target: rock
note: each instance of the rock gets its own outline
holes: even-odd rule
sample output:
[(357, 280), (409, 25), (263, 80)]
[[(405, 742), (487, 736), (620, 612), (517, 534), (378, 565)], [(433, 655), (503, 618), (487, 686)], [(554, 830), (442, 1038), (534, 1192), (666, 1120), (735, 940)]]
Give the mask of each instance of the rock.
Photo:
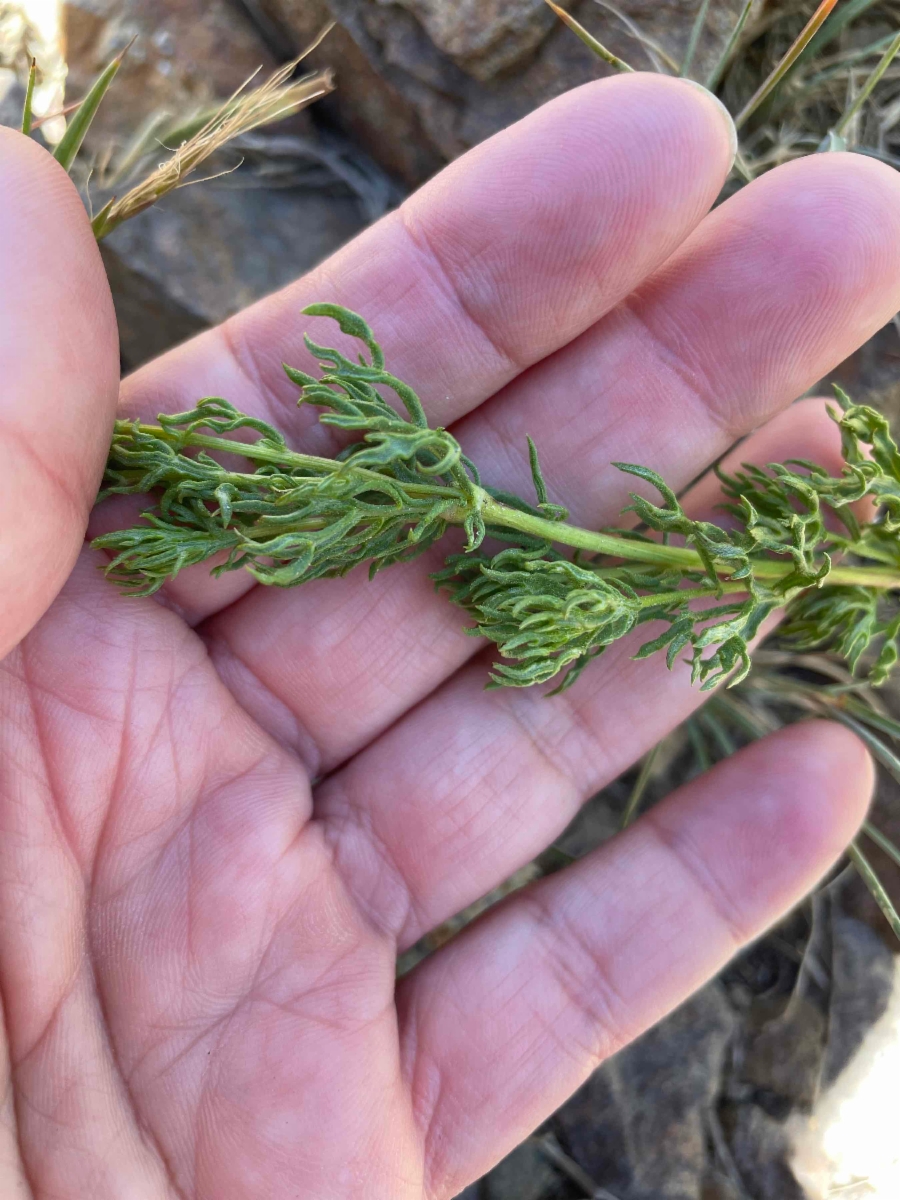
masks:
[(88, 146), (100, 153), (110, 144), (123, 145), (152, 113), (165, 112), (178, 119), (228, 96), (260, 67), (267, 73), (279, 65), (250, 20), (230, 0), (66, 0), (63, 11), (65, 43), (69, 67), (67, 100), (79, 99), (110, 60), (135, 38), (113, 84), (92, 125)]
[[(370, 154), (409, 183), (419, 183), (435, 168), (564, 91), (609, 71), (539, 0), (466, 0), (452, 4), (437, 0), (256, 0), (256, 4), (295, 46), (307, 41), (329, 13), (341, 24), (310, 61), (336, 68), (339, 91), (328, 101), (337, 120), (358, 137)], [(620, 10), (677, 61), (682, 57), (698, 0), (625, 0)], [(618, 19), (588, 0), (581, 0), (569, 9), (615, 51), (641, 68), (652, 64), (646, 51)], [(702, 79), (716, 59), (741, 7), (741, 0), (726, 0), (711, 7), (708, 26), (698, 48), (693, 75)]]
[(805, 1194), (787, 1163), (791, 1148), (783, 1126), (757, 1106), (750, 1104), (735, 1108), (734, 1125), (731, 1132), (731, 1153), (746, 1194), (757, 1200), (806, 1200)]
[[(242, 166), (231, 175), (178, 190), (113, 233), (102, 245), (119, 319), (123, 363), (128, 369), (287, 283), (323, 259), (396, 200), (398, 194), (382, 171), (337, 135), (319, 134), (306, 112), (247, 135), (199, 168), (197, 176), (213, 176)], [(64, 9), (70, 68), (70, 95), (82, 94), (102, 67), (137, 34), (91, 131), (86, 158), (103, 162), (110, 152), (127, 145), (149, 118), (165, 114), (181, 119), (226, 98), (260, 67), (268, 75), (279, 63), (250, 18), (231, 0), (69, 0)], [(95, 209), (136, 179), (109, 183), (98, 169), (89, 181), (82, 170), (79, 180)], [(140, 170), (155, 166), (152, 156)]]
[(707, 1175), (707, 1117), (718, 1096), (726, 1054), (735, 1030), (736, 1017), (721, 987), (714, 982), (699, 992), (676, 1011), (597, 1070), (588, 1082), (553, 1119), (561, 1142), (575, 1161), (600, 1185), (615, 1195), (624, 1194), (631, 1200), (700, 1200)]
[(871, 928), (859, 920), (840, 914), (833, 921), (831, 976), (832, 981), (828, 1021), (828, 1038), (823, 1073), (823, 1086), (830, 1087), (850, 1063), (861, 1046), (867, 1033), (886, 1011), (894, 985), (896, 962), (895, 956)]
[(466, 0), (450, 5), (444, 0), (399, 0), (399, 4), (417, 17), (435, 46), (478, 80), (488, 81), (500, 72), (516, 66), (539, 45), (555, 21), (554, 14), (542, 0)]
[(825, 1091), (810, 1116), (793, 1115), (786, 1128), (793, 1145), (791, 1166), (811, 1200), (825, 1200), (829, 1197), (861, 1195), (890, 1198), (898, 1196), (898, 1163), (896, 1129), (896, 1103), (893, 1099), (900, 1067), (900, 988), (895, 986), (884, 1014), (868, 1032), (860, 1049), (834, 1086)]
[(175, 191), (154, 207), (121, 226), (101, 244), (119, 319), (123, 364), (130, 369), (209, 324), (215, 323), (305, 272), (352, 236), (365, 222), (358, 203), (351, 197), (298, 189), (240, 188), (222, 180)]
[[(339, 24), (328, 35), (322, 45), (307, 58), (311, 68), (332, 68), (336, 75), (337, 90), (318, 105), (318, 109), (367, 151), (380, 165), (408, 187), (417, 185), (435, 173), (446, 161), (425, 130), (413, 104), (370, 60), (364, 48), (344, 26)], [(285, 58), (299, 54), (334, 17), (325, 0), (253, 0), (253, 9), (259, 25), (266, 30)]]
[(518, 1147), (483, 1179), (477, 1200), (544, 1200), (557, 1194), (560, 1181), (558, 1174), (534, 1142), (526, 1142)]
[(795, 1107), (807, 1109), (812, 1105), (821, 1085), (828, 1030), (828, 1017), (821, 1007), (798, 991), (791, 999), (782, 1015), (766, 1023), (758, 1034), (750, 1039), (744, 1058), (743, 1079), (760, 1092), (767, 1093), (766, 1104), (770, 1110), (779, 1114)]

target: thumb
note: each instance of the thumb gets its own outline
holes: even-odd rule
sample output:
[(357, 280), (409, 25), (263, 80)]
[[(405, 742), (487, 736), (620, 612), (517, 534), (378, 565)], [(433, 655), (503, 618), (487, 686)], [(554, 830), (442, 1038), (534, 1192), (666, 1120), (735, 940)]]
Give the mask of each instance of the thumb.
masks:
[(108, 448), (117, 397), (119, 369), (115, 316), (103, 266), (81, 199), (63, 169), (36, 143), (11, 130), (0, 127), (0, 360), (3, 380), (0, 405), (0, 658), (19, 642), (49, 606), (67, 578), (80, 548)]

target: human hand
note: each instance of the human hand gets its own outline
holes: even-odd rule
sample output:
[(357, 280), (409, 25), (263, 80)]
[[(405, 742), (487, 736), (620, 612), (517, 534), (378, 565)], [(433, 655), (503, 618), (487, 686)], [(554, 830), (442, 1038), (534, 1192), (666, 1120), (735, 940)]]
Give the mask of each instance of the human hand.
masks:
[[(451, 605), (434, 595), (421, 561), (284, 591), (254, 587), (248, 577), (184, 571), (158, 601), (123, 598), (81, 542), (108, 445), (118, 374), (114, 322), (101, 264), (79, 201), (61, 170), (36, 146), (5, 130), (0, 137), (0, 241), (5, 283), (0, 320), (4, 346), (2, 652), (0, 675), (0, 965), (7, 1079), (0, 1128), (0, 1195), (69, 1198), (445, 1200), (489, 1167), (568, 1096), (600, 1061), (670, 1010), (811, 887), (849, 841), (871, 793), (871, 769), (863, 747), (843, 728), (811, 722), (748, 748), (675, 794), (608, 846), (506, 901), (395, 986), (395, 954), (530, 860), (558, 834), (586, 798), (634, 762), (701, 701), (685, 669), (628, 660), (631, 647), (617, 643), (565, 695), (546, 701), (537, 689), (484, 692), (485, 665)], [(572, 91), (470, 153), (307, 278), (137, 372), (121, 386), (124, 412), (152, 416), (216, 393), (278, 425), (315, 452), (329, 435), (294, 404), (280, 361), (304, 366), (302, 306), (326, 299), (360, 310), (437, 425), (448, 423), (498, 487), (527, 488), (526, 431), (537, 438), (553, 498), (592, 527), (614, 520), (628, 486), (609, 460), (643, 461), (682, 488), (746, 432), (740, 458), (837, 458), (837, 436), (816, 401), (785, 407), (900, 309), (900, 179), (886, 167), (857, 155), (819, 155), (775, 170), (708, 215), (732, 161), (728, 125), (711, 98), (681, 81), (637, 74)], [(715, 501), (709, 478), (692, 497), (699, 509)]]

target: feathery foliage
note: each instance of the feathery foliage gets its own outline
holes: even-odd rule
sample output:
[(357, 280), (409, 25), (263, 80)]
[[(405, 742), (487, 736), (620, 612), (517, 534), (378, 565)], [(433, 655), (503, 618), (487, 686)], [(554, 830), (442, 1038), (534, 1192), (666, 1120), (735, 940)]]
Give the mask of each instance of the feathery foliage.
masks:
[[(367, 565), (370, 573), (420, 554), (456, 525), (467, 535), (463, 553), (450, 554), (434, 582), (475, 620), (471, 632), (495, 642), (501, 657), (490, 678), (495, 686), (527, 686), (561, 677), (557, 691), (569, 686), (603, 649), (645, 623), (665, 626), (635, 652), (639, 659), (664, 650), (670, 667), (687, 652), (695, 679), (705, 688), (742, 679), (750, 669), (750, 646), (768, 616), (785, 609), (785, 636), (801, 648), (835, 649), (857, 670), (873, 645), (881, 645), (869, 677), (881, 683), (897, 660), (900, 622), (889, 597), (900, 585), (900, 455), (883, 416), (838, 394), (846, 467), (838, 478), (810, 461), (747, 467), (722, 479), (726, 499), (722, 524), (692, 518), (662, 478), (645, 466), (613, 464), (659, 493), (657, 502), (635, 491), (630, 509), (641, 525), (636, 529), (597, 533), (568, 524), (565, 510), (549, 501), (535, 446), (528, 441), (537, 505), (485, 486), (452, 433), (429, 427), (421, 401), (410, 387), (387, 370), (382, 349), (361, 317), (337, 306), (319, 303), (305, 313), (331, 318), (366, 351), (355, 358), (305, 339), (322, 372), (319, 377), (285, 366), (304, 404), (318, 408), (320, 422), (354, 438), (333, 459), (297, 453), (274, 426), (239, 412), (221, 398), (205, 398), (191, 412), (160, 416), (158, 426), (118, 421), (101, 494), (152, 494), (156, 502), (141, 525), (99, 537), (94, 544), (113, 553), (107, 572), (129, 592), (149, 595), (187, 566), (216, 559), (214, 573), (246, 568), (260, 583), (293, 586)], [(874, 506), (869, 521), (860, 521), (853, 508), (866, 498)], [(250, 469), (221, 460), (222, 453), (250, 460)]]
[[(307, 312), (335, 316), (344, 332), (361, 338), (371, 353), (371, 362), (352, 362), (337, 351), (306, 342), (325, 367), (321, 380), (287, 367), (288, 374), (302, 389), (302, 402), (322, 408), (321, 423), (363, 436), (332, 460), (291, 453), (281, 433), (263, 421), (243, 415), (221, 398), (205, 398), (190, 412), (160, 417), (158, 429), (119, 421), (110, 452), (103, 494), (159, 492), (158, 509), (148, 515), (147, 525), (98, 539), (97, 544), (116, 551), (108, 572), (130, 591), (149, 595), (185, 567), (225, 554), (215, 573), (244, 568), (262, 583), (292, 586), (316, 578), (341, 575), (363, 562), (371, 572), (422, 552), (446, 531), (449, 512), (467, 503), (466, 526), (473, 549), (484, 535), (471, 472), (454, 437), (444, 431), (429, 429), (416, 393), (383, 369), (383, 355), (362, 320), (330, 305), (317, 305)], [(205, 450), (230, 450), (232, 446), (258, 462), (253, 472), (228, 469)], [(378, 384), (392, 388), (408, 414), (402, 418), (377, 391)], [(252, 445), (232, 443), (222, 436), (244, 431), (261, 435)], [(203, 447), (195, 456), (186, 452), (193, 447)]]

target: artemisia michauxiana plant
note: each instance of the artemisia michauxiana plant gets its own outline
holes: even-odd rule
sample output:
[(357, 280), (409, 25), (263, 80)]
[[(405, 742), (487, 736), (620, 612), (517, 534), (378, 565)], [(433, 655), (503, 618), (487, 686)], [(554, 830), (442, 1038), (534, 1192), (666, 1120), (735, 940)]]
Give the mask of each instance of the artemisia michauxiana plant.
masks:
[[(155, 499), (140, 525), (99, 537), (94, 544), (112, 552), (108, 574), (130, 592), (150, 595), (185, 567), (215, 559), (213, 573), (244, 569), (261, 583), (287, 587), (367, 566), (370, 574), (424, 552), (457, 525), (465, 532), (464, 550), (449, 555), (435, 583), (472, 618), (471, 631), (494, 642), (500, 655), (490, 678), (494, 686), (526, 686), (555, 679), (561, 691), (608, 645), (644, 625), (653, 626), (637, 657), (664, 650), (670, 666), (684, 653), (703, 688), (741, 680), (750, 668), (750, 644), (769, 615), (784, 610), (782, 636), (799, 648), (835, 649), (874, 683), (883, 681), (898, 658), (900, 620), (890, 598), (900, 587), (900, 456), (884, 416), (837, 393), (845, 466), (839, 477), (806, 460), (749, 467), (721, 479), (726, 499), (722, 524), (690, 517), (666, 482), (649, 468), (625, 463), (612, 464), (653, 489), (655, 501), (635, 492), (630, 507), (640, 527), (597, 532), (568, 524), (566, 511), (550, 502), (534, 445), (528, 446), (536, 496), (534, 502), (493, 489), (448, 430), (430, 427), (417, 393), (387, 370), (383, 352), (362, 317), (336, 306), (319, 303), (305, 313), (332, 317), (368, 351), (355, 359), (306, 339), (323, 370), (320, 378), (285, 367), (300, 390), (299, 403), (319, 407), (321, 421), (355, 439), (333, 459), (294, 452), (277, 429), (215, 397), (202, 400), (190, 412), (159, 416), (157, 425), (118, 421), (102, 494), (149, 494)], [(213, 452), (238, 454), (250, 462), (246, 470), (221, 464)], [(862, 522), (857, 514), (861, 500), (870, 500), (871, 518)], [(393, 392), (402, 407), (395, 410), (379, 389)]]

